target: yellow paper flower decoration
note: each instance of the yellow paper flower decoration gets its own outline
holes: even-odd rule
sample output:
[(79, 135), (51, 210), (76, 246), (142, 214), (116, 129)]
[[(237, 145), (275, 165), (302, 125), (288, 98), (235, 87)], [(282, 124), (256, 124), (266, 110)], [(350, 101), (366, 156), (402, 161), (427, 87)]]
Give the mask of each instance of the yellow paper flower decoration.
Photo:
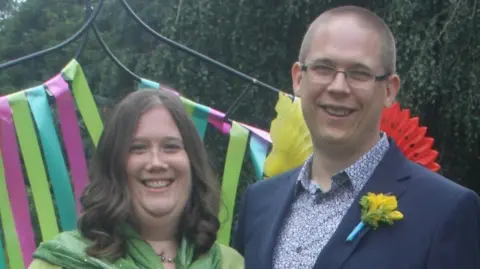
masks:
[(275, 107), (278, 116), (271, 122), (270, 134), (272, 141), (272, 149), (265, 161), (264, 166), (264, 172), (267, 177), (271, 177), (280, 174), (303, 164), (308, 157), (313, 151), (312, 143), (309, 131), (304, 120), (301, 108), (300, 99), (295, 97), (293, 101), (290, 97), (283, 93), (279, 93), (279, 99)]

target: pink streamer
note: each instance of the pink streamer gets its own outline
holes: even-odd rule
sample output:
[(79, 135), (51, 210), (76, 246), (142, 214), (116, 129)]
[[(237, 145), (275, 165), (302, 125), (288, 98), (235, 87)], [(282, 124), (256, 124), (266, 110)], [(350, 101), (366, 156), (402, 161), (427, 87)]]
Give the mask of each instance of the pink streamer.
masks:
[(224, 134), (229, 134), (231, 129), (231, 125), (223, 120), (223, 118), (225, 114), (219, 111), (212, 108), (210, 108), (210, 114), (208, 120), (209, 123), (211, 124)]
[(28, 199), (26, 191), (26, 186), (24, 182), (24, 177), (19, 157), (20, 156), (17, 143), (15, 130), (12, 118), (12, 111), (6, 96), (0, 97), (1, 136), (0, 137), (0, 145), (3, 158), (6, 184), (16, 229), (25, 265), (31, 264), (32, 258), (32, 254), (36, 248), (31, 218), (29, 208)]
[(76, 202), (77, 213), (81, 213), (81, 208), (80, 199), (82, 192), (88, 183), (88, 170), (81, 136), (75, 109), (74, 101), (69, 89), (68, 85), (60, 74), (47, 81), (45, 84), (49, 92), (55, 96), (63, 139), (67, 153), (73, 183)]
[[(231, 127), (232, 126), (228, 123), (223, 121), (223, 118), (225, 114), (217, 110), (210, 108), (210, 115), (208, 120), (210, 124), (211, 124), (224, 134), (229, 134)], [(271, 143), (271, 139), (269, 133), (265, 131), (255, 127), (243, 123), (239, 123), (257, 135), (261, 138), (267, 143)]]

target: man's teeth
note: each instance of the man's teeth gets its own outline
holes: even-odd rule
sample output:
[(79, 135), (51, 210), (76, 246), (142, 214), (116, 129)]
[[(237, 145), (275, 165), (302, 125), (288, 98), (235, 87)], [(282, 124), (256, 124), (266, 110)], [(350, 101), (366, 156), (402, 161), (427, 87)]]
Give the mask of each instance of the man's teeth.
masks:
[(172, 182), (171, 180), (145, 180), (147, 181), (143, 181), (143, 184), (148, 187), (151, 188), (161, 188), (169, 186)]
[(333, 115), (334, 116), (346, 116), (353, 112), (349, 109), (335, 108), (328, 107), (324, 107), (325, 111), (329, 114)]

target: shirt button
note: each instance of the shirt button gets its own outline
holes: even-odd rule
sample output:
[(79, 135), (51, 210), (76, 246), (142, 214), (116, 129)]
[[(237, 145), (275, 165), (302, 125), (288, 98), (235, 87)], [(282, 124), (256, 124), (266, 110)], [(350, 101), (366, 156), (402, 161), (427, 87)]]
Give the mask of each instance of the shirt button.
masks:
[(302, 251), (302, 247), (297, 247), (296, 250), (297, 253), (300, 253)]

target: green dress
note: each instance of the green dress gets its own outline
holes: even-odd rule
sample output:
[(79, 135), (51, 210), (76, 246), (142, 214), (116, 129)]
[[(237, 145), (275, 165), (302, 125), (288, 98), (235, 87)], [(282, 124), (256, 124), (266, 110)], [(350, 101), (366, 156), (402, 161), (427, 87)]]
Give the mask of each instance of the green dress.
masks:
[[(113, 262), (88, 256), (84, 250), (89, 246), (90, 241), (82, 237), (78, 231), (65, 232), (61, 233), (51, 240), (40, 244), (34, 254), (34, 261), (30, 264), (29, 269), (57, 269), (61, 268), (82, 269), (111, 269), (115, 268), (136, 269), (163, 269), (163, 266), (158, 256), (150, 245), (145, 241), (139, 238), (137, 234), (130, 229), (127, 229), (127, 253), (124, 257)], [(212, 247), (208, 252), (197, 259), (193, 261), (193, 244), (183, 239), (179, 247), (175, 261), (175, 269), (244, 269), (244, 261), (242, 256), (232, 248), (216, 243)]]

